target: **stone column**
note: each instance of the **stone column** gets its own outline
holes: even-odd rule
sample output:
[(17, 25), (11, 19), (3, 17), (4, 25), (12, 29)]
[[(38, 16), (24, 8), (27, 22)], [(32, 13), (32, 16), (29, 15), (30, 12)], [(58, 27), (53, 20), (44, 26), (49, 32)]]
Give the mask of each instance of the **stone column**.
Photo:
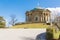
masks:
[(46, 13), (45, 15), (45, 23), (46, 21)]
[(45, 14), (44, 12), (44, 23), (46, 21)]
[(42, 23), (43, 21), (43, 14), (42, 16)]
[(47, 21), (47, 14), (46, 16), (46, 23)]
[(41, 17), (41, 23), (42, 21), (42, 15)]
[(43, 23), (44, 21), (44, 12), (43, 14)]
[(47, 15), (47, 21), (49, 21), (49, 15)]
[(50, 18), (48, 14), (48, 21), (50, 21)]
[(47, 16), (47, 22), (48, 20), (48, 14)]

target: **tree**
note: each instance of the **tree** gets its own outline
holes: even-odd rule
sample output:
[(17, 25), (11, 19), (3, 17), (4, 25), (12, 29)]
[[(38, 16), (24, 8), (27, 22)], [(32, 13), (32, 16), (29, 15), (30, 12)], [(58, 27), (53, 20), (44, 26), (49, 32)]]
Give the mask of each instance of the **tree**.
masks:
[(10, 18), (11, 16), (11, 21), (9, 22), (13, 27), (17, 21), (16, 16), (17, 15), (11, 15)]
[(58, 12), (56, 16), (55, 14), (54, 23), (55, 27), (56, 25), (56, 30), (60, 30), (60, 15), (59, 17)]
[(1, 15), (0, 17), (0, 28), (5, 28), (6, 23), (3, 17)]
[(57, 16), (54, 21), (54, 23), (59, 30), (60, 30), (60, 16)]

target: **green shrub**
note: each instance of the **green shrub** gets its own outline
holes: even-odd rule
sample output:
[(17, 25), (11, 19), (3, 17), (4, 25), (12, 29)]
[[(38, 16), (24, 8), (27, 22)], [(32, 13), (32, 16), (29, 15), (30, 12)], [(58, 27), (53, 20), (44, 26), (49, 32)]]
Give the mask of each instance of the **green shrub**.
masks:
[(52, 40), (53, 38), (53, 30), (50, 28), (48, 28), (46, 34), (46, 36), (47, 40)]
[(59, 39), (59, 31), (54, 28), (48, 28), (46, 34), (47, 40), (58, 39)]
[(0, 28), (5, 28), (5, 26), (1, 25), (0, 24)]
[(0, 28), (5, 28), (6, 24), (6, 23), (5, 19), (1, 16), (0, 17)]
[(4, 22), (0, 22), (0, 28), (5, 28), (5, 23)]
[(53, 39), (59, 39), (59, 32), (55, 32), (54, 34), (53, 32)]

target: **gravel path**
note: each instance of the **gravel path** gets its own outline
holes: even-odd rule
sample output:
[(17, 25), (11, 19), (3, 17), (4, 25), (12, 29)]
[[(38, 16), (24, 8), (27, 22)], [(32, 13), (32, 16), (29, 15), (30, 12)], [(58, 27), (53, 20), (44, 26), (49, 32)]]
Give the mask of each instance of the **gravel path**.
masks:
[(0, 40), (34, 40), (38, 34), (40, 34), (46, 32), (46, 29), (0, 29)]

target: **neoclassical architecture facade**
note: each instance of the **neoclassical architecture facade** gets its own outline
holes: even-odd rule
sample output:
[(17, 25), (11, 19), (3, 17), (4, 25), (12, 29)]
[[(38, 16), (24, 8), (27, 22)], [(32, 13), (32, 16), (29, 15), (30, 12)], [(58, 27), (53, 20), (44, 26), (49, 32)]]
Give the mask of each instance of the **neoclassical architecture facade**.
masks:
[(29, 11), (26, 11), (26, 22), (29, 23), (42, 23), (49, 22), (50, 18), (50, 12), (51, 14), (50, 10), (41, 8), (35, 8)]

